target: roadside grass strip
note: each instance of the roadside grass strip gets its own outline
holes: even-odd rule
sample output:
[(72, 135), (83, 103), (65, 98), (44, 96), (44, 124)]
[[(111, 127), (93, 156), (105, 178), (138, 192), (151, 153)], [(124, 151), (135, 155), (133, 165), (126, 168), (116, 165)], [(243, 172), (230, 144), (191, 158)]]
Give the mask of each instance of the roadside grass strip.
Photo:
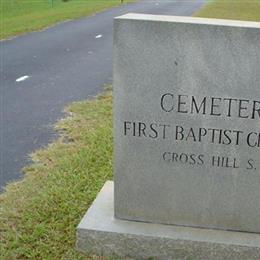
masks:
[[(112, 95), (110, 91), (91, 100), (71, 104), (67, 109), (68, 116), (57, 124), (56, 129), (61, 132), (60, 138), (49, 146), (32, 154), (33, 164), (24, 169), (25, 175), (23, 180), (8, 185), (5, 193), (0, 195), (0, 234), (1, 240), (0, 259), (90, 259), (75, 251), (75, 238), (76, 226), (94, 199), (106, 180), (112, 179)], [(93, 257), (93, 259), (102, 259)]]
[[(70, 0), (66, 1), (58, 0), (0, 0), (0, 39), (5, 39), (20, 34), (39, 30), (60, 22), (90, 15), (121, 4), (121, 0)], [(133, 0), (123, 0), (125, 1), (122, 3), (133, 2)]]
[(216, 1), (211, 1), (201, 9), (197, 12), (193, 16), (212, 18), (227, 19), (241, 20), (252, 21), (260, 21), (260, 0), (214, 0)]

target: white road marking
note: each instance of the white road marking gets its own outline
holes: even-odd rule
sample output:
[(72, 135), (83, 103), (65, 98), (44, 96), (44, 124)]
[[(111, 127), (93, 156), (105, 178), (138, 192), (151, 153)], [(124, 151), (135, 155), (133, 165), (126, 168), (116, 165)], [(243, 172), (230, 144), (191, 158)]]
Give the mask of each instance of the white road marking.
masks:
[(154, 4), (158, 6), (160, 4), (158, 3)]
[(68, 52), (71, 50), (68, 48), (65, 50)]
[(93, 52), (92, 51), (88, 51), (88, 54), (92, 54)]
[(102, 34), (98, 34), (100, 35), (96, 35), (95, 38), (97, 39), (102, 37)]
[(20, 82), (25, 80), (29, 78), (29, 76), (27, 75), (20, 77), (16, 79), (16, 82)]

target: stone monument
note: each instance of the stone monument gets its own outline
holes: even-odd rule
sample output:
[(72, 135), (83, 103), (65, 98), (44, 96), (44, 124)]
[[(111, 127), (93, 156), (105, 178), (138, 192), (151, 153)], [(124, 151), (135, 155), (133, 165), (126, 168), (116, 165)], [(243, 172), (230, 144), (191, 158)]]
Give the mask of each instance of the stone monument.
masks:
[(114, 26), (114, 182), (107, 182), (79, 225), (77, 231), (77, 249), (92, 254), (117, 255), (123, 257), (167, 259), (181, 258), (202, 259), (260, 259), (260, 23), (239, 21), (136, 14), (129, 14), (115, 18)]

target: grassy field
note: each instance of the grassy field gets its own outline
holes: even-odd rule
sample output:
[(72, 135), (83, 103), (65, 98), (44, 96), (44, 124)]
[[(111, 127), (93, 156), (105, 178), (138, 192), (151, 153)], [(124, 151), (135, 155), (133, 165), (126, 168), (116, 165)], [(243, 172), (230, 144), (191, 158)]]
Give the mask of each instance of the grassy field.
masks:
[[(75, 251), (75, 228), (107, 179), (112, 179), (112, 92), (110, 91), (92, 100), (74, 103), (67, 108), (68, 117), (58, 123), (57, 129), (61, 131), (61, 137), (47, 148), (36, 152), (32, 156), (34, 163), (25, 169), (25, 177), (22, 181), (8, 185), (7, 191), (0, 196), (0, 259), (57, 259), (102, 259), (100, 258), (83, 256)], [(251, 5), (251, 12), (247, 9), (242, 9), (237, 6), (235, 10), (241, 10), (237, 18), (252, 19), (252, 15), (259, 6), (256, 0), (255, 5)], [(209, 17), (215, 15), (214, 2), (196, 15)], [(223, 16), (217, 16), (221, 18), (228, 18), (223, 8), (229, 8), (229, 4), (221, 4)], [(236, 18), (232, 11), (231, 18)], [(244, 5), (242, 0), (239, 5)]]
[(260, 0), (217, 0), (213, 1), (210, 1), (210, 3), (196, 13), (195, 16), (204, 17), (215, 18), (228, 19), (243, 20), (256, 21), (260, 21)]
[[(61, 21), (67, 20), (89, 15), (94, 13), (120, 4), (121, 0), (71, 0), (64, 2), (61, 0), (53, 0), (53, 7), (52, 4), (52, 0), (0, 0), (0, 14), (1, 18), (0, 23), (0, 39), (7, 38), (19, 34), (41, 29)], [(130, 0), (124, 0), (124, 2), (130, 2)]]

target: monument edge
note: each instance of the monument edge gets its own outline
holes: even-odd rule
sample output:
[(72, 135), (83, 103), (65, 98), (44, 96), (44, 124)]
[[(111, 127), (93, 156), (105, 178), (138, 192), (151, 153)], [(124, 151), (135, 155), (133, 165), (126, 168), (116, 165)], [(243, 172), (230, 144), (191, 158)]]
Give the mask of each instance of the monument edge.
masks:
[(114, 20), (130, 20), (147, 21), (168, 22), (180, 23), (189, 24), (210, 25), (221, 26), (236, 27), (249, 28), (253, 28), (260, 29), (260, 22), (249, 21), (225, 19), (209, 18), (196, 17), (182, 16), (178, 16), (158, 15), (150, 14), (132, 13), (128, 13), (120, 16), (114, 17)]
[[(260, 256), (260, 235), (252, 233), (213, 230), (207, 229), (174, 226), (130, 221), (126, 221), (114, 218), (113, 195), (113, 182), (107, 181), (95, 200), (81, 221), (77, 228), (77, 237), (76, 246), (77, 250), (89, 254), (93, 254), (111, 256), (116, 255), (122, 257), (132, 257), (142, 259), (153, 257), (157, 259), (163, 259), (171, 257), (176, 257), (179, 259), (190, 257), (193, 259), (202, 259), (206, 257), (209, 259), (215, 258), (242, 259), (258, 259)], [(197, 233), (198, 239), (194, 239)]]

